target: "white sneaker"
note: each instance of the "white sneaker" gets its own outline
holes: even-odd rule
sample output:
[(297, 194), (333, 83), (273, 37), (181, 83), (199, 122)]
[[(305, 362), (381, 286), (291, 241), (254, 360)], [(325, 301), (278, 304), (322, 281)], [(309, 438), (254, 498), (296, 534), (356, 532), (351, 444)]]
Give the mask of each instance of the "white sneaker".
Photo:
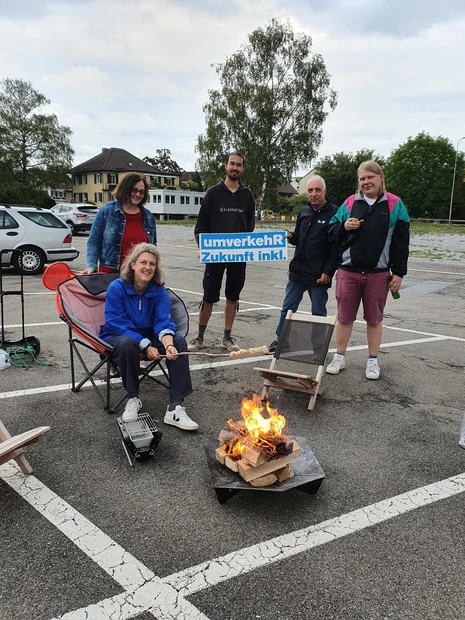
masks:
[(326, 373), (334, 375), (338, 374), (340, 371), (346, 367), (345, 360), (345, 356), (337, 353), (335, 353), (332, 360), (326, 368)]
[(380, 369), (377, 358), (368, 358), (366, 368), (366, 378), (374, 380), (379, 379), (380, 373)]
[(200, 426), (190, 418), (186, 412), (185, 408), (181, 405), (177, 405), (173, 411), (169, 411), (169, 406), (167, 406), (166, 412), (164, 418), (164, 423), (175, 426), (181, 429), (191, 431), (197, 430)]
[(138, 413), (142, 406), (140, 399), (135, 397), (128, 400), (125, 407), (122, 417), (123, 422), (132, 422), (136, 421), (138, 417)]

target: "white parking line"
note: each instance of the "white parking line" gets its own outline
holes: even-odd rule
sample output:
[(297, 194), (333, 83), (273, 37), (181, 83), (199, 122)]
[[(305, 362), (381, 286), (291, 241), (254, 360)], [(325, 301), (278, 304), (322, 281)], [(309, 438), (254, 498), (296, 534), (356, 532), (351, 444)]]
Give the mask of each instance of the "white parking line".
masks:
[[(209, 620), (201, 612), (187, 601), (173, 588), (165, 584), (151, 571), (75, 509), (32, 475), (26, 476), (21, 472), (16, 464), (10, 461), (0, 467), (0, 477), (34, 508), (60, 531), (122, 587), (131, 594), (131, 601), (127, 601), (127, 594), (123, 597), (126, 602), (126, 619), (149, 609), (159, 620), (177, 620), (181, 618), (188, 620)], [(104, 607), (101, 618), (121, 618), (121, 615), (106, 615)], [(99, 616), (83, 615), (96, 620)], [(73, 614), (65, 614), (72, 618)], [(118, 601), (122, 598), (119, 594)]]
[[(0, 392), (0, 399), (6, 399), (39, 394), (71, 390), (71, 383), (63, 384), (3, 392)], [(263, 356), (236, 358), (214, 362), (209, 362), (201, 364), (195, 364), (190, 366), (190, 371), (201, 370), (243, 364), (259, 362), (270, 359), (270, 357), (261, 355)], [(409, 346), (419, 344), (449, 340), (462, 340), (446, 336), (439, 335), (426, 338), (416, 339), (381, 344), (381, 349), (402, 346)], [(347, 348), (347, 351), (357, 351), (367, 349), (367, 344), (355, 345)], [(121, 383), (121, 378), (115, 378), (110, 380), (112, 385)], [(96, 386), (102, 386), (106, 384), (105, 380), (95, 380)], [(149, 373), (153, 376), (159, 376), (163, 373), (160, 370)], [(91, 383), (86, 383), (82, 389), (91, 387)], [(333, 348), (328, 350), (335, 353), (336, 349)]]
[(362, 530), (384, 522), (416, 509), (456, 495), (465, 492), (465, 472), (441, 481), (421, 487), (300, 530), (294, 531), (231, 553), (184, 570), (163, 579), (163, 583), (173, 586), (184, 596), (190, 595), (256, 569), (296, 555)]
[(197, 608), (187, 601), (185, 597), (247, 573), (299, 554), (387, 521), (417, 509), (465, 492), (465, 473), (460, 474), (401, 494), (322, 522), (250, 546), (186, 569), (161, 579), (81, 514), (33, 476), (25, 476), (13, 462), (0, 466), (0, 477), (33, 507), (59, 530), (92, 560), (125, 589), (124, 593), (80, 609), (69, 612), (61, 616), (61, 620), (81, 620), (88, 617), (94, 620), (124, 620), (138, 615), (144, 611), (149, 611), (159, 620), (209, 620)]

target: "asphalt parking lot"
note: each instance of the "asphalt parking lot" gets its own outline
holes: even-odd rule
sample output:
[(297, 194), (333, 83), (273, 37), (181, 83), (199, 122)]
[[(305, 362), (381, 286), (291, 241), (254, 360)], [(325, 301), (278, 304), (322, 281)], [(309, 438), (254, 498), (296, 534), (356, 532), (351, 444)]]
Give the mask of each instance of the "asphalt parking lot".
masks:
[[(399, 301), (387, 301), (380, 381), (367, 381), (364, 376), (366, 353), (363, 321), (356, 324), (347, 357), (347, 368), (337, 376), (324, 376), (322, 393), (313, 412), (307, 412), (307, 396), (292, 392), (271, 392), (271, 403), (288, 419), (287, 434), (305, 437), (326, 475), (317, 495), (243, 492), (220, 506), (213, 491), (203, 449), (230, 417), (239, 417), (241, 399), (261, 390), (261, 378), (252, 368), (264, 359), (190, 358), (194, 393), (185, 403), (189, 414), (201, 427), (195, 434), (161, 424), (164, 436), (152, 460), (129, 467), (114, 416), (104, 413), (91, 387), (72, 394), (66, 328), (56, 314), (53, 295), (42, 287), (40, 277), (25, 278), (26, 334), (39, 337), (42, 347), (39, 359), (52, 365), (0, 370), (0, 418), (13, 435), (43, 424), (52, 428), (42, 441), (26, 449), (35, 474), (25, 478), (11, 462), (0, 466), (1, 620), (103, 619), (212, 620), (374, 619), (453, 620), (465, 617), (465, 508), (465, 452), (457, 444), (464, 411), (465, 265), (412, 259)], [(243, 348), (272, 342), (287, 279), (286, 263), (250, 264), (234, 334)], [(192, 318), (190, 334), (195, 335), (203, 269), (193, 239), (168, 237), (159, 226), (159, 245), (165, 260), (166, 283), (183, 298)], [(161, 422), (167, 400), (166, 389), (142, 384), (143, 409)], [(211, 352), (219, 352), (223, 320), (221, 301), (211, 319), (205, 338)], [(6, 300), (5, 319), (8, 339), (20, 334), (20, 313), (13, 300)], [(82, 255), (70, 265), (78, 270), (84, 267), (87, 234), (73, 238)], [(8, 271), (3, 286), (16, 287), (20, 278)], [(333, 315), (337, 307), (332, 293), (328, 308)], [(307, 299), (300, 310), (310, 312)]]

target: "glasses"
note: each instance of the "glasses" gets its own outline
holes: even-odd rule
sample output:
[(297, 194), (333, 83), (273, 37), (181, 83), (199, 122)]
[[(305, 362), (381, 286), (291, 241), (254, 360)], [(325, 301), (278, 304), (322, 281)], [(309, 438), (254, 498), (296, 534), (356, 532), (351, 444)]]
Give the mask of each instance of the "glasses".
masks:
[(131, 194), (135, 195), (139, 195), (144, 196), (145, 194), (145, 189), (140, 189), (134, 188), (131, 190)]

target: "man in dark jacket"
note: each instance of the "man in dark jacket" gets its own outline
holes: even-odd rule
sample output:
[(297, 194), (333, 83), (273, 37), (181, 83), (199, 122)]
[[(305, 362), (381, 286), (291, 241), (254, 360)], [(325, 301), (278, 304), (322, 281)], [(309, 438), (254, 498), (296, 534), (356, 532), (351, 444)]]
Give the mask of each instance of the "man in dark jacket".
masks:
[(307, 193), (309, 202), (301, 211), (298, 216), (294, 233), (287, 232), (287, 238), (292, 245), (296, 245), (295, 253), (289, 267), (289, 277), (280, 318), (276, 332), (276, 339), (269, 347), (270, 353), (275, 350), (288, 310), (296, 312), (306, 290), (311, 300), (312, 314), (319, 316), (327, 316), (326, 306), (328, 298), (328, 290), (337, 265), (337, 255), (333, 249), (328, 236), (328, 224), (337, 211), (337, 207), (333, 204), (326, 200), (326, 186), (323, 178), (315, 175), (308, 180), (307, 187)]
[[(225, 180), (208, 189), (202, 202), (194, 232), (197, 243), (199, 244), (199, 235), (203, 233), (238, 233), (253, 232), (255, 225), (255, 201), (250, 190), (239, 182), (244, 170), (244, 157), (239, 153), (235, 152), (229, 154), (225, 164), (226, 176)], [(221, 346), (230, 351), (240, 350), (231, 336), (232, 329), (240, 293), (245, 283), (246, 267), (246, 262), (236, 262), (232, 263), (206, 263), (203, 284), (204, 294), (200, 309), (198, 334), (188, 346), (188, 351), (197, 351), (204, 347), (204, 334), (213, 309), (213, 304), (219, 301), (223, 276), (226, 269), (225, 306), (225, 312), (224, 335)]]

